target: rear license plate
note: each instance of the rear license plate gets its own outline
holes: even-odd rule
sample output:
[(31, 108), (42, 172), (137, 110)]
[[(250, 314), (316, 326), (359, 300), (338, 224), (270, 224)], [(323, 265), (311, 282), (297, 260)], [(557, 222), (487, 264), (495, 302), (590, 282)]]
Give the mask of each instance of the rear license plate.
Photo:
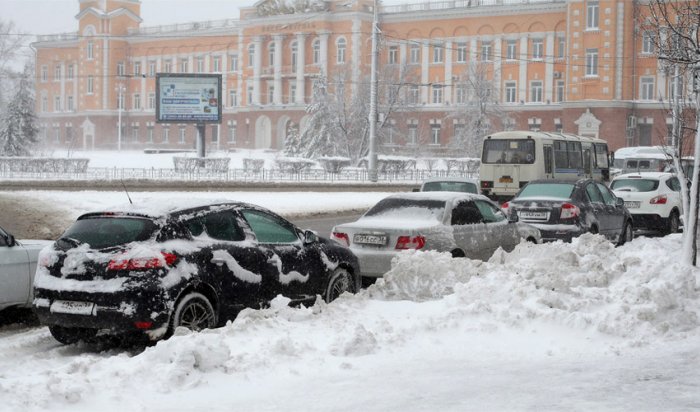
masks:
[(530, 211), (519, 211), (518, 214), (519, 214), (519, 218), (524, 219), (535, 219), (544, 220), (548, 219), (548, 213), (546, 212)]
[(632, 208), (640, 208), (640, 202), (638, 201), (625, 201), (624, 203), (625, 207), (629, 209)]
[(361, 234), (356, 234), (353, 238), (353, 242), (358, 244), (381, 245), (387, 245), (387, 235)]
[(56, 300), (52, 303), (49, 310), (53, 313), (75, 314), (78, 315), (92, 315), (94, 310), (94, 303), (73, 301)]
[(499, 183), (513, 183), (513, 178), (508, 176), (504, 176), (504, 177), (499, 178)]

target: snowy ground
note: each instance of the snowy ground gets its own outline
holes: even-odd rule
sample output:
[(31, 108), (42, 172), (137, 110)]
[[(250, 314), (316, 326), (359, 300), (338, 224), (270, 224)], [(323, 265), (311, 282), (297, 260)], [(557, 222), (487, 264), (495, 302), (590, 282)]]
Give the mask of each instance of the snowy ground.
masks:
[(222, 328), (196, 334), (184, 333), (142, 351), (115, 349), (104, 351), (85, 345), (62, 346), (53, 340), (45, 328), (0, 329), (0, 397), (3, 411), (147, 411), (316, 410), (320, 411), (563, 410), (691, 411), (700, 409), (700, 297), (700, 272), (679, 265), (680, 235), (652, 239), (640, 238), (618, 249), (599, 236), (586, 235), (570, 244), (520, 245), (512, 254), (497, 252), (489, 262), (455, 259), (440, 253), (405, 252), (382, 281), (356, 295), (347, 295), (328, 305), (321, 302), (310, 308), (288, 308), (280, 297), (269, 310), (244, 311), (236, 321)]

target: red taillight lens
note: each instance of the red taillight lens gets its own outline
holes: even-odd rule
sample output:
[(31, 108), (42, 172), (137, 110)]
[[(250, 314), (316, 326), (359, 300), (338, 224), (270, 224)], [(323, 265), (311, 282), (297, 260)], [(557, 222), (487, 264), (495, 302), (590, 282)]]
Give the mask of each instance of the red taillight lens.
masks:
[(560, 219), (569, 219), (574, 218), (580, 215), (580, 209), (576, 206), (572, 204), (568, 203), (564, 203), (563, 205), (562, 203), (561, 210)]
[(660, 195), (655, 197), (650, 200), (650, 204), (666, 204), (667, 202), (667, 196), (665, 195)]
[(343, 246), (349, 247), (349, 237), (347, 233), (339, 232), (332, 232), (331, 234), (331, 238), (339, 243), (345, 245)]
[(170, 253), (162, 252), (160, 257), (143, 257), (128, 259), (113, 259), (108, 264), (108, 270), (112, 270), (116, 271), (121, 270), (142, 270), (147, 269), (162, 268), (166, 266), (171, 266), (177, 259), (177, 255)]
[(138, 329), (149, 329), (152, 327), (153, 323), (154, 322), (148, 321), (136, 321), (138, 322), (134, 322), (134, 326)]
[(400, 250), (409, 249), (422, 249), (425, 245), (425, 238), (419, 235), (414, 237), (406, 236), (399, 236), (397, 240), (396, 246), (395, 248)]
[(488, 189), (493, 187), (493, 182), (491, 181), (481, 181), (481, 188)]
[(502, 210), (507, 213), (509, 208), (509, 202), (506, 202), (502, 204), (501, 207)]

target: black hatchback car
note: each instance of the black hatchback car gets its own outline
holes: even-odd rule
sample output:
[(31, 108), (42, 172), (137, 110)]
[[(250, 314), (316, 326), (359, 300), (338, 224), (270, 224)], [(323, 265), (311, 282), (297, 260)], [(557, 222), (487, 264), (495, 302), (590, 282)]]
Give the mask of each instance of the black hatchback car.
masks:
[(546, 180), (533, 181), (524, 186), (512, 200), (503, 204), (502, 208), (509, 214), (516, 214), (519, 220), (533, 225), (540, 230), (543, 241), (563, 240), (568, 241), (583, 233), (599, 233), (619, 245), (633, 239), (632, 217), (625, 207), (623, 200), (616, 197), (603, 183), (590, 179), (583, 179), (578, 181)]
[(82, 215), (56, 242), (41, 252), (35, 282), (34, 307), (41, 322), (48, 325), (53, 336), (64, 344), (91, 339), (99, 333), (122, 336), (145, 336), (152, 340), (168, 337), (179, 325), (194, 330), (219, 326), (235, 318), (240, 309), (264, 307), (280, 293), (296, 303), (313, 303), (318, 295), (330, 302), (345, 291), (354, 292), (360, 288), (360, 268), (356, 258), (349, 249), (307, 231), (302, 231), (286, 220), (263, 208), (243, 203), (200, 203), (187, 206), (132, 207)]

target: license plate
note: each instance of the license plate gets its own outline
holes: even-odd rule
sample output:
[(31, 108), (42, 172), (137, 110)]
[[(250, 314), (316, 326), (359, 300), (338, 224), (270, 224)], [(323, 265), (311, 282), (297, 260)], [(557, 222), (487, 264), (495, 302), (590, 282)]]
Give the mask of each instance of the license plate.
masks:
[(358, 244), (381, 245), (386, 245), (387, 241), (387, 235), (361, 234), (356, 234), (353, 238), (353, 242)]
[(625, 201), (624, 203), (625, 207), (629, 209), (632, 208), (640, 208), (640, 202), (638, 201)]
[(79, 315), (92, 315), (94, 311), (94, 303), (73, 301), (56, 300), (52, 303), (50, 307), (50, 311), (54, 313), (74, 314)]
[(511, 177), (503, 177), (499, 178), (499, 183), (513, 183), (513, 178)]
[(525, 219), (537, 219), (544, 220), (548, 219), (548, 214), (547, 212), (527, 211), (521, 211), (518, 213), (520, 218)]

